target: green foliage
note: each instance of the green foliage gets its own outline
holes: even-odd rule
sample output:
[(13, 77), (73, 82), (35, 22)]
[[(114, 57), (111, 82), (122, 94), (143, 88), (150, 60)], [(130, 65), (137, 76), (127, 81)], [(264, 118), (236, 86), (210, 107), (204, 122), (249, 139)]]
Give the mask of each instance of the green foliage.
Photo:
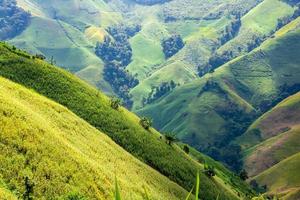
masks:
[(110, 98), (110, 104), (113, 109), (118, 110), (118, 109), (121, 105), (121, 99), (120, 99), (117, 97), (114, 96)]
[(204, 166), (204, 171), (207, 176), (210, 177), (210, 178), (215, 176), (216, 174), (214, 166), (207, 165), (206, 162)]
[(165, 55), (166, 58), (169, 58), (176, 54), (176, 53), (184, 47), (184, 43), (180, 35), (172, 35), (171, 37), (163, 40), (162, 43), (163, 51)]
[(110, 34), (114, 40), (113, 42), (109, 36), (105, 36), (103, 43), (97, 43), (95, 51), (96, 55), (100, 57), (105, 63), (104, 74), (104, 79), (111, 84), (113, 88), (115, 93), (119, 95), (124, 101), (125, 106), (131, 108), (132, 104), (129, 93), (129, 89), (132, 88), (138, 84), (138, 80), (131, 76), (125, 68), (131, 61), (132, 54), (132, 50), (128, 39), (136, 34), (140, 30), (140, 26), (128, 27), (124, 25), (109, 27), (107, 30)]
[(30, 22), (30, 14), (26, 12), (21, 8), (18, 7), (17, 4), (16, 0), (4, 0), (0, 2), (0, 40), (4, 40), (10, 38), (12, 38), (19, 34), (27, 27)]
[(176, 138), (176, 134), (172, 133), (166, 133), (164, 134), (165, 138), (165, 139), (168, 145), (170, 145), (170, 146), (177, 141), (179, 140)]
[(30, 177), (26, 176), (24, 181), (25, 193), (23, 195), (23, 199), (26, 200), (33, 200), (34, 184), (29, 178)]
[(152, 119), (146, 117), (142, 117), (140, 120), (140, 122), (139, 122), (142, 127), (147, 130), (149, 130), (152, 125)]
[[(23, 58), (11, 52), (1, 44), (0, 47), (0, 75), (8, 78), (27, 87), (32, 89), (49, 98), (63, 105), (83, 119), (112, 138), (117, 143), (130, 153), (183, 187), (187, 189), (191, 188), (193, 184), (195, 175), (198, 165), (184, 154), (178, 151), (177, 148), (170, 148), (163, 140), (159, 140), (158, 134), (149, 134), (139, 123), (139, 119), (133, 114), (122, 108), (120, 113), (111, 108), (109, 99), (104, 95), (69, 73), (54, 67), (42, 61)], [(204, 176), (202, 178), (203, 189), (200, 190), (200, 194), (209, 197), (215, 198), (217, 193), (221, 193), (224, 200), (229, 199), (235, 199), (229, 194), (225, 193), (223, 188)]]
[(87, 200), (85, 197), (78, 192), (72, 192), (67, 195), (66, 196), (64, 199), (65, 200)]
[(248, 175), (247, 171), (244, 169), (239, 173), (240, 178), (243, 180), (247, 180), (249, 178)]
[(173, 90), (177, 86), (173, 80), (169, 82), (165, 82), (161, 83), (158, 87), (153, 87), (148, 97), (148, 98), (143, 100), (143, 104), (148, 104), (152, 103), (156, 100), (160, 98), (168, 93)]
[(190, 150), (188, 145), (184, 145), (183, 150), (185, 153), (189, 154)]
[[(194, 194), (195, 192), (195, 200), (198, 200), (199, 198), (200, 183), (200, 177), (199, 172), (198, 170), (196, 177), (195, 190)], [(193, 187), (192, 189), (189, 193), (186, 198), (186, 200), (190, 200), (191, 195), (194, 189)]]
[(121, 196), (118, 184), (117, 179), (116, 177), (115, 180), (115, 186), (114, 199), (117, 200), (121, 200)]

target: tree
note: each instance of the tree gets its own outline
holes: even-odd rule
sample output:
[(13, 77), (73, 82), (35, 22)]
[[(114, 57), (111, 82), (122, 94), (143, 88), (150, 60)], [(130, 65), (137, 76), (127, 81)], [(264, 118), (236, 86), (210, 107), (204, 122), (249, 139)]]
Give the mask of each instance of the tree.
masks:
[(171, 37), (163, 40), (162, 43), (163, 51), (165, 55), (166, 58), (169, 58), (176, 54), (176, 53), (184, 47), (184, 43), (180, 35), (172, 35)]
[(190, 150), (188, 146), (189, 145), (184, 145), (183, 150), (185, 153), (189, 154)]
[(152, 120), (151, 119), (146, 117), (142, 117), (140, 120), (140, 122), (139, 122), (142, 127), (147, 130), (149, 130), (149, 129), (152, 125)]
[(167, 144), (169, 144), (171, 146), (174, 142), (178, 141), (178, 140), (175, 135), (176, 134), (171, 133), (167, 133), (166, 132), (165, 137)]
[(248, 175), (248, 174), (244, 168), (239, 174), (239, 177), (243, 180), (245, 181), (246, 180), (249, 178)]
[(111, 97), (110, 102), (111, 107), (116, 110), (118, 110), (118, 108), (119, 108), (121, 104), (121, 100), (118, 98), (114, 96), (115, 97)]

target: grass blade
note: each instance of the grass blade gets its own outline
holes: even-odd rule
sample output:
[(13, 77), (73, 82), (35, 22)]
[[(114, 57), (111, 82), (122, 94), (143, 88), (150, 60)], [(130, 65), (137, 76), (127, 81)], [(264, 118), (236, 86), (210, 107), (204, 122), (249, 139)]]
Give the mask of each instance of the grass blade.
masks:
[(192, 188), (192, 189), (189, 193), (185, 200), (189, 200), (194, 188)]
[(115, 176), (115, 200), (121, 200), (121, 197), (118, 184), (117, 179)]
[(199, 171), (197, 172), (196, 185), (195, 200), (198, 200), (199, 193), (200, 179)]
[(145, 196), (145, 200), (150, 200), (150, 198), (147, 191), (146, 187), (144, 185), (143, 189), (144, 187)]

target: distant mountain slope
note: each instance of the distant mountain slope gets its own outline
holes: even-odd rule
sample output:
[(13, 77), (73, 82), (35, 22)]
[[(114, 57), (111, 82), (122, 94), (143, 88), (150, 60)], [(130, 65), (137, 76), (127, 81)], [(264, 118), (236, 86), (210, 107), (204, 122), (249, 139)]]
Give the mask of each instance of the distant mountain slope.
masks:
[(254, 178), (261, 185), (266, 185), (268, 189), (270, 194), (275, 194), (285, 200), (298, 200), (300, 196), (300, 178), (298, 173), (300, 166), (300, 153), (298, 153), (282, 161), (276, 165), (268, 169)]
[(106, 3), (102, 0), (92, 1), (93, 0), (83, 1), (75, 0), (62, 2), (60, 1), (17, 0), (18, 6), (31, 13), (32, 19), (29, 25), (23, 33), (8, 41), (18, 47), (33, 53), (37, 53), (45, 55), (49, 61), (52, 60), (61, 67), (77, 74), (78, 76), (108, 93), (113, 93), (110, 85), (103, 79), (103, 62), (94, 54), (96, 41), (101, 41), (101, 36), (94, 38), (90, 32), (99, 33), (100, 26), (105, 27), (117, 23), (121, 18), (120, 14), (112, 11)]
[(244, 153), (244, 166), (250, 176), (259, 183), (260, 186), (266, 185), (269, 193), (287, 195), (286, 199), (295, 199), (299, 198), (300, 192), (300, 183), (297, 171), (299, 170), (300, 164), (299, 154), (300, 150), (300, 92), (287, 98), (262, 116), (253, 123), (247, 131), (247, 132), (237, 139), (237, 142), (243, 147)]
[[(299, 18), (280, 30), (260, 47), (248, 54), (231, 61), (214, 72), (191, 83), (178, 88), (154, 103), (137, 112), (140, 114), (153, 117), (156, 127), (165, 131), (172, 131), (178, 133), (178, 137), (195, 147), (207, 153), (215, 158), (220, 159), (230, 165), (236, 165), (240, 155), (228, 156), (230, 153), (234, 153), (229, 149), (222, 149), (226, 146), (236, 137), (242, 134), (261, 111), (264, 112), (289, 95), (299, 91), (299, 84), (300, 62), (299, 58), (300, 40)], [(226, 151), (225, 155), (219, 154)], [(237, 146), (235, 152), (239, 151)]]
[(69, 195), (76, 192), (88, 199), (112, 199), (112, 192), (114, 188), (114, 177), (118, 177), (124, 198), (143, 199), (144, 186), (153, 199), (183, 199), (187, 192), (177, 185), (148, 166), (142, 163), (121, 148), (105, 135), (63, 107), (33, 92), (0, 77), (0, 100), (1, 139), (0, 174), (8, 187), (21, 198), (29, 192), (29, 187), (33, 187), (31, 192), (32, 198), (40, 199), (57, 198), (65, 198)]
[[(153, 129), (147, 131), (140, 126), (139, 119), (135, 115), (122, 108), (115, 110), (111, 108), (109, 99), (100, 92), (91, 87), (74, 76), (37, 59), (28, 58), (28, 54), (13, 49), (6, 45), (2, 44), (0, 50), (1, 51), (0, 58), (0, 75), (22, 84), (62, 104), (94, 126), (104, 133), (108, 135), (130, 153), (145, 163), (151, 166), (177, 183), (188, 190), (193, 186), (196, 172), (199, 168), (203, 170), (203, 165), (194, 161), (175, 145), (173, 147), (167, 144), (164, 138), (157, 132)], [(235, 184), (241, 186), (233, 190), (232, 188), (223, 184), (224, 180), (218, 178), (212, 179), (201, 173), (202, 186), (201, 191), (201, 196), (206, 196), (209, 198), (215, 198), (220, 192), (222, 199), (239, 199), (232, 194), (240, 193), (240, 195), (252, 193), (248, 188), (236, 179)]]

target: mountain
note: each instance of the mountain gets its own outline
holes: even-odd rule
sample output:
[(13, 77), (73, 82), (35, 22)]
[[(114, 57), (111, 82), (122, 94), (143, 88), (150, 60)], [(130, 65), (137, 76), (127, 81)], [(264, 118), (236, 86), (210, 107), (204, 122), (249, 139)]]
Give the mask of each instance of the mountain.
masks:
[[(267, 195), (280, 195), (284, 199), (297, 199), (299, 192), (297, 177), (293, 175), (298, 165), (298, 115), (296, 106), (300, 89), (299, 75), (300, 23), (300, 0), (211, 0), (68, 0), (63, 2), (54, 0), (5, 0), (0, 3), (0, 38), (13, 45), (1, 44), (1, 56), (0, 75), (12, 81), (31, 89), (63, 106), (109, 137), (133, 156), (188, 191), (193, 187), (197, 169), (201, 169), (202, 186), (200, 195), (214, 200), (220, 192), (220, 199), (240, 199), (253, 194), (246, 184), (226, 168), (227, 166), (245, 180), (249, 176), (249, 182), (254, 189)], [(112, 103), (120, 104), (116, 97), (108, 97), (89, 85), (102, 89), (105, 94), (118, 97), (127, 109), (122, 107), (114, 109)], [(148, 122), (146, 117), (153, 118), (153, 126), (165, 134), (161, 134), (153, 128), (144, 128), (142, 122)], [(6, 184), (2, 184), (4, 193), (9, 193)], [(178, 143), (172, 144), (176, 137), (185, 144)], [(56, 65), (72, 73), (70, 74), (51, 65)], [(217, 176), (210, 177), (212, 167)], [(78, 79), (74, 75), (88, 82), (88, 84)], [(141, 118), (128, 111), (136, 112)], [(28, 51), (31, 55), (16, 48)], [(211, 158), (222, 162), (226, 167)], [(208, 157), (198, 151), (205, 153)]]
[[(236, 149), (236, 151), (241, 151), (240, 147), (234, 145), (228, 146), (235, 138), (243, 134), (255, 119), (283, 99), (299, 90), (299, 65), (300, 61), (298, 56), (299, 48), (299, 18), (298, 18), (278, 31), (258, 48), (247, 54), (237, 58), (224, 65), (213, 72), (191, 83), (177, 88), (167, 95), (137, 112), (142, 116), (152, 116), (156, 127), (161, 130), (176, 132), (182, 140), (218, 159), (222, 160), (229, 165), (237, 169), (242, 167), (237, 165), (236, 159), (239, 159), (241, 155), (236, 154), (229, 156), (231, 150), (223, 147), (227, 146)], [(172, 116), (171, 120), (168, 116)]]
[(1, 169), (0, 174), (8, 188), (20, 198), (25, 197), (32, 189), (32, 198), (40, 199), (45, 198), (66, 198), (73, 193), (91, 199), (107, 199), (112, 198), (111, 193), (114, 183), (114, 177), (117, 176), (123, 191), (124, 198), (142, 199), (145, 187), (151, 197), (155, 199), (183, 199), (187, 192), (153, 169), (142, 163), (116, 144), (108, 137), (74, 114), (66, 108), (6, 79), (1, 78), (1, 107)]
[[(155, 169), (187, 190), (190, 190), (193, 186), (197, 170), (201, 169), (201, 186), (200, 195), (209, 198), (216, 198), (218, 194), (224, 199), (239, 199), (238, 194), (241, 196), (253, 194), (246, 184), (241, 181), (237, 176), (232, 173), (225, 172), (220, 168), (218, 171), (222, 174), (212, 178), (207, 177), (203, 170), (206, 159), (202, 160), (193, 159), (175, 145), (171, 146), (167, 144), (166, 140), (155, 129), (146, 130), (140, 125), (138, 117), (123, 108), (116, 110), (111, 107), (109, 98), (104, 95), (100, 92), (74, 76), (41, 60), (22, 51), (16, 49), (5, 44), (0, 45), (1, 56), (0, 75), (35, 91), (61, 104), (76, 114), (88, 123), (107, 135), (126, 150), (141, 161)], [(211, 165), (220, 165), (216, 163)]]
[[(131, 96), (133, 109), (139, 109), (150, 95), (151, 91), (165, 83), (174, 82), (181, 85), (197, 78), (199, 72), (204, 73), (208, 70), (205, 66), (211, 56), (218, 47), (234, 35), (237, 30), (230, 30), (238, 20), (262, 0), (252, 0), (242, 4), (240, 0), (215, 1), (215, 2), (188, 0), (158, 1), (134, 1), (130, 0), (92, 1), (86, 1), (72, 0), (62, 3), (58, 1), (18, 0), (16, 5), (31, 13), (31, 21), (25, 30), (19, 35), (8, 40), (12, 44), (33, 53), (43, 54), (50, 60), (54, 60), (58, 65), (72, 72), (108, 93), (120, 93), (118, 89), (105, 72), (107, 65), (103, 58), (95, 56), (96, 42), (103, 42), (104, 37), (114, 37), (108, 29), (119, 24), (124, 24), (128, 26), (136, 24), (142, 28), (135, 35), (128, 38), (131, 61), (126, 67), (126, 73), (134, 76), (140, 83), (131, 87), (125, 83), (124, 87), (130, 87), (126, 93)], [(183, 49), (177, 49), (172, 53), (170, 58), (164, 57), (167, 50), (162, 48), (162, 41), (175, 35), (179, 35), (185, 43)], [(123, 72), (120, 79), (125, 76)]]
[[(281, 102), (254, 122), (247, 131), (247, 132), (237, 139), (237, 142), (243, 147), (244, 157), (244, 165), (250, 177), (257, 181), (260, 186), (266, 185), (271, 193), (280, 194), (299, 193), (299, 177), (293, 172), (299, 168), (299, 132), (299, 124), (300, 120), (299, 116), (300, 102), (300, 92), (287, 98)], [(286, 199), (296, 199), (296, 197), (292, 197)]]

